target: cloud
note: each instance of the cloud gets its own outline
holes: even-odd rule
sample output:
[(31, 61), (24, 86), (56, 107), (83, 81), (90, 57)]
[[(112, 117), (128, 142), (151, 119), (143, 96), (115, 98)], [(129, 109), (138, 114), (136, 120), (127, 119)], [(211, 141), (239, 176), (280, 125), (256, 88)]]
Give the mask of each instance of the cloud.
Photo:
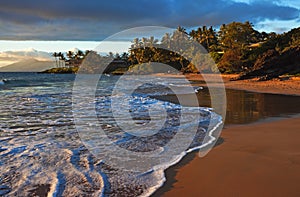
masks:
[(154, 1), (142, 0), (118, 1), (117, 0), (101, 1), (89, 1), (75, 0), (71, 1), (61, 0), (44, 1), (26, 0), (2, 0), (0, 10), (0, 39), (18, 39), (57, 40), (100, 40), (112, 34), (130, 27), (152, 25), (174, 27), (181, 25), (188, 27), (203, 25), (215, 25), (215, 26), (234, 21), (244, 21), (248, 20), (255, 23), (265, 20), (283, 20), (285, 21), (299, 19), (299, 11), (296, 7), (288, 6), (277, 1), (262, 1), (254, 0), (247, 3), (225, 0), (204, 0), (200, 1), (190, 0), (152, 0)]

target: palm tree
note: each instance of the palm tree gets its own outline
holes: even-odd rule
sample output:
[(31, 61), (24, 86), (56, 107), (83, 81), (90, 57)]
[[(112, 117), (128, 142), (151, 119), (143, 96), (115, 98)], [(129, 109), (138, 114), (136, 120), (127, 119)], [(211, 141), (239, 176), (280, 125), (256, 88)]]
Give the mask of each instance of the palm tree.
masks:
[(140, 40), (139, 38), (134, 38), (132, 42), (134, 44), (131, 45), (131, 49), (137, 48), (140, 47), (140, 43), (141, 45)]
[(152, 47), (158, 43), (158, 39), (155, 39), (154, 36), (151, 36), (148, 40), (149, 46)]
[(68, 51), (67, 54), (67, 56), (69, 59), (70, 60), (74, 58), (74, 52), (72, 51)]
[(184, 27), (180, 26), (177, 27), (177, 31), (178, 31), (182, 33), (187, 34), (186, 29)]
[(75, 55), (75, 58), (78, 59), (78, 60), (83, 58), (84, 56), (84, 55), (83, 51), (80, 50), (79, 49)]
[(162, 37), (161, 44), (166, 47), (169, 48), (171, 47), (171, 37), (169, 33), (164, 33), (166, 34)]
[(121, 58), (119, 53), (115, 53), (114, 59), (116, 60), (120, 60)]
[(192, 30), (189, 34), (193, 39), (197, 41), (197, 38), (198, 32), (194, 30)]
[(59, 52), (58, 54), (59, 60), (59, 64), (62, 62), (63, 65), (60, 67), (64, 67), (65, 65), (65, 61), (66, 59), (63, 53)]
[(215, 31), (211, 25), (209, 29), (208, 30), (206, 26), (201, 27), (203, 28), (200, 27), (196, 30), (192, 30), (189, 34), (194, 40), (198, 42), (205, 48), (209, 51), (211, 50), (215, 50), (217, 42), (217, 36)]
[(58, 61), (58, 67), (61, 67), (61, 62), (60, 59), (61, 61), (61, 56), (62, 56), (64, 55), (60, 52), (57, 53)]
[(113, 52), (109, 52), (108, 55), (109, 58), (114, 59), (114, 56)]
[(148, 40), (148, 39), (144, 37), (141, 39), (141, 43), (144, 48), (147, 46)]
[(205, 44), (204, 44), (206, 49), (209, 51), (210, 51), (212, 45), (215, 44), (217, 43), (215, 43), (217, 39), (215, 31), (214, 32), (212, 25), (208, 30), (205, 25), (204, 27), (203, 25), (203, 40), (205, 40)]
[(59, 53), (55, 52), (51, 55), (55, 58), (56, 66), (57, 67), (58, 67), (57, 56), (58, 58), (58, 54)]

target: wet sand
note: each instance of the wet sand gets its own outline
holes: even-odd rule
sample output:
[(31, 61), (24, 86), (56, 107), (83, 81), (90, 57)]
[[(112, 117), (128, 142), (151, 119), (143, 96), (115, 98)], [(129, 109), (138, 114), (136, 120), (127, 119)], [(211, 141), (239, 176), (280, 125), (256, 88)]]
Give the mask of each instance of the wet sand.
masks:
[(196, 156), (188, 163), (179, 168), (175, 176), (175, 180), (172, 188), (163, 194), (163, 196), (300, 196), (300, 191), (299, 187), (300, 177), (300, 118), (295, 118), (260, 124), (246, 125), (233, 127), (223, 130), (222, 135), (224, 142), (220, 145), (215, 147), (208, 155), (203, 158)]
[[(223, 142), (211, 150), (208, 155), (202, 158), (198, 157), (197, 153), (193, 153), (188, 155), (177, 165), (167, 170), (167, 181), (165, 185), (154, 194), (154, 196), (257, 196), (300, 196), (300, 190), (299, 186), (300, 180), (300, 118), (295, 116), (295, 118), (283, 119), (275, 121), (231, 126), (225, 126), (221, 134)], [(297, 79), (282, 81), (274, 80), (265, 82), (247, 81), (228, 81), (232, 76), (223, 76), (226, 88), (233, 89), (240, 89), (261, 92), (300, 95), (300, 81)], [(187, 79), (202, 81), (200, 75), (188, 75)]]

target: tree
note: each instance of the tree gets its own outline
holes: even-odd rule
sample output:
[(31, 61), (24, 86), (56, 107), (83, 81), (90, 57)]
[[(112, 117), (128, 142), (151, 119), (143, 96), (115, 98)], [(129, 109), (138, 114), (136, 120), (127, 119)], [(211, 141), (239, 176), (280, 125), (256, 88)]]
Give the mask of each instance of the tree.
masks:
[(58, 66), (58, 61), (57, 60), (58, 54), (59, 53), (55, 52), (51, 54), (53, 55), (52, 56), (55, 58), (56, 66), (57, 68)]
[(114, 59), (119, 60), (121, 59), (120, 54), (118, 53), (116, 53), (114, 57)]
[(182, 33), (187, 34), (186, 29), (184, 27), (180, 26), (177, 27), (177, 31), (178, 31)]
[(115, 56), (113, 52), (109, 52), (107, 57), (112, 60), (115, 59)]
[(224, 53), (218, 65), (222, 72), (234, 73), (235, 72), (240, 72), (246, 69), (247, 70), (253, 62), (253, 57), (251, 56), (252, 52), (249, 46), (254, 43), (260, 42), (260, 36), (261, 36), (258, 32), (254, 30), (252, 24), (249, 22), (242, 23), (240, 22), (233, 22), (226, 25), (224, 23), (221, 27), (219, 33), (219, 38), (220, 46)]
[(82, 60), (83, 59), (85, 54), (82, 52), (84, 51), (78, 50), (74, 56), (75, 59), (78, 60)]
[(134, 40), (132, 42), (131, 49), (140, 47), (140, 39), (138, 38), (134, 38)]
[(128, 57), (129, 57), (128, 53), (124, 52), (123, 52), (121, 56), (121, 58), (122, 60), (127, 62), (128, 61)]
[(219, 67), (220, 72), (225, 73), (236, 73), (242, 71), (242, 67), (243, 61), (242, 63), (240, 51), (234, 49), (230, 49), (226, 51), (222, 57), (221, 60), (218, 64), (218, 69)]
[(225, 25), (223, 24), (220, 29), (219, 34), (220, 43), (223, 50), (232, 49), (240, 49), (244, 48), (257, 40), (256, 36), (255, 35), (255, 31), (251, 23), (247, 21), (248, 22), (243, 23), (237, 22), (233, 22), (229, 24)]
[(219, 50), (218, 49), (218, 40), (216, 31), (214, 30), (212, 26), (211, 25), (208, 29), (206, 26), (201, 27), (203, 28), (199, 27), (197, 30), (193, 30), (188, 34), (194, 39), (192, 40), (196, 41), (202, 45), (206, 50), (210, 52)]
[(68, 59), (71, 60), (74, 58), (74, 52), (72, 51), (68, 51), (67, 54)]
[(170, 48), (171, 46), (171, 37), (169, 33), (165, 33), (165, 34), (162, 38), (161, 42), (162, 46), (166, 48)]
[(63, 53), (60, 52), (58, 53), (57, 54), (58, 59), (59, 57), (58, 62), (58, 67), (63, 67), (61, 65), (61, 61), (64, 57)]
[(148, 38), (148, 43), (149, 47), (153, 47), (154, 46), (158, 43), (158, 39), (155, 39), (154, 36), (150, 36), (149, 40)]

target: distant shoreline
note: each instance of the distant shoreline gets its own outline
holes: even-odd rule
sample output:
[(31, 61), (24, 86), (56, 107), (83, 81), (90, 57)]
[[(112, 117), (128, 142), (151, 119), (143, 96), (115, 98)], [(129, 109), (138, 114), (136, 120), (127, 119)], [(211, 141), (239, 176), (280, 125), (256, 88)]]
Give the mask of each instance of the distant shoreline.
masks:
[(77, 73), (79, 68), (77, 67), (72, 67), (68, 68), (66, 67), (63, 67), (59, 68), (53, 68), (40, 72), (37, 73), (44, 73), (59, 74), (75, 74)]

